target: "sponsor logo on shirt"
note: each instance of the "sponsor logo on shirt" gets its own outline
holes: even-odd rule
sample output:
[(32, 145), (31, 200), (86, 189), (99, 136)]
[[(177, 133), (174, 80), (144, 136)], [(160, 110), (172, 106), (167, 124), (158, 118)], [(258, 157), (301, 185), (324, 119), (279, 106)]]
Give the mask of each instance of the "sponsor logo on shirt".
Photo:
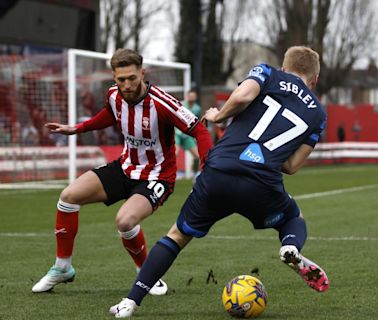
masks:
[(143, 117), (142, 122), (142, 129), (145, 130), (149, 130), (150, 128), (150, 122), (148, 117)]
[(264, 76), (264, 71), (262, 67), (260, 66), (255, 66), (255, 67), (251, 69), (248, 75), (248, 77), (252, 77), (251, 76), (259, 78), (262, 82), (265, 82), (266, 78), (265, 74)]
[(189, 128), (196, 120), (196, 116), (190, 111), (184, 107), (182, 106), (183, 107), (178, 108), (177, 112), (178, 112), (179, 117), (183, 119), (186, 123)]
[(260, 147), (258, 144), (254, 143), (252, 143), (240, 154), (239, 159), (242, 160), (258, 163), (264, 164), (265, 162), (265, 160)]
[(127, 144), (133, 147), (138, 147), (142, 146), (147, 147), (152, 147), (156, 145), (156, 138), (154, 139), (142, 138), (138, 138), (131, 136), (127, 135), (129, 136), (125, 136), (125, 140)]

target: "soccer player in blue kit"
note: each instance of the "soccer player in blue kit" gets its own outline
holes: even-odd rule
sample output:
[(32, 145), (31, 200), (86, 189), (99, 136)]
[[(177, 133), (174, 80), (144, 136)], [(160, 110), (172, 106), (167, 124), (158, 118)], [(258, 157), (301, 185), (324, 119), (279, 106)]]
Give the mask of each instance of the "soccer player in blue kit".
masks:
[(168, 270), (180, 252), (190, 241), (193, 237), (199, 238), (205, 236), (214, 223), (236, 212), (248, 219), (256, 229), (273, 228), (277, 230), (281, 245), (279, 256), (281, 260), (299, 274), (310, 287), (321, 293), (328, 289), (329, 281), (323, 269), (300, 253), (307, 237), (306, 224), (295, 201), (285, 190), (281, 173), (294, 174), (302, 166), (318, 141), (325, 126), (326, 118), (322, 105), (311, 90), (316, 86), (320, 69), (319, 54), (308, 47), (294, 46), (286, 50), (281, 71), (264, 64), (253, 67), (247, 76), (234, 91), (221, 110), (212, 107), (205, 113), (203, 120), (219, 123), (231, 117), (233, 118), (223, 137), (210, 152), (204, 168), (182, 208), (177, 220), (166, 236), (159, 240), (151, 250), (128, 296), (118, 304), (110, 308), (110, 312), (118, 318), (131, 317), (138, 307), (149, 290)]

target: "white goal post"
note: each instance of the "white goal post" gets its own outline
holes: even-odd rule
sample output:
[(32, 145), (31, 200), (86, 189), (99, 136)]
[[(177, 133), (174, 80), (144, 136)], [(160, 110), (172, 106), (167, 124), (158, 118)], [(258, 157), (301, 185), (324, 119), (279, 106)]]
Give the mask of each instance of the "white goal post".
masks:
[[(77, 104), (78, 70), (79, 66), (77, 62), (78, 58), (90, 58), (104, 60), (108, 63), (112, 55), (103, 53), (74, 49), (69, 49), (68, 54), (68, 124), (74, 126), (78, 121), (78, 116), (77, 112), (78, 108)], [(190, 64), (184, 63), (172, 62), (144, 59), (144, 67), (161, 67), (169, 69), (177, 69), (182, 71), (182, 85), (168, 85), (168, 86), (156, 84), (167, 92), (181, 92), (182, 96), (190, 90), (191, 82), (191, 68)], [(69, 183), (73, 182), (77, 176), (77, 135), (71, 135), (68, 140), (69, 154)], [(189, 179), (191, 170), (190, 166), (191, 160), (191, 156), (189, 152), (185, 152), (185, 176)]]

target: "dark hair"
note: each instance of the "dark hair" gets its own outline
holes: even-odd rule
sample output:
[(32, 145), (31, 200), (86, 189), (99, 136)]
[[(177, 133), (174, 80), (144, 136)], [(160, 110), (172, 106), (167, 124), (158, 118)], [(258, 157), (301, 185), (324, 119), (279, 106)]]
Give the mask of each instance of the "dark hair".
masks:
[(140, 54), (135, 51), (128, 49), (117, 49), (113, 55), (110, 61), (111, 66), (113, 71), (117, 68), (119, 67), (123, 67), (127, 66), (134, 65), (138, 68), (141, 68), (143, 63), (143, 58)]

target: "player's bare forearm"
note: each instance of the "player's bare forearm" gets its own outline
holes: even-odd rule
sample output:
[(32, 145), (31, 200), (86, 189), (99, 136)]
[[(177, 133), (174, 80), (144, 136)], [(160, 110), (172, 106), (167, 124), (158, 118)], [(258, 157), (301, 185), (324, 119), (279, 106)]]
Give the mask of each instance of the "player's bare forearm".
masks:
[(249, 103), (242, 104), (238, 103), (232, 99), (230, 98), (222, 109), (220, 110), (214, 107), (207, 110), (205, 114), (202, 118), (201, 121), (209, 121), (215, 123), (220, 123), (229, 118), (234, 116), (239, 113), (247, 107)]
[(57, 123), (48, 123), (44, 125), (46, 126), (45, 127), (49, 129), (50, 132), (55, 133), (59, 133), (65, 135), (70, 135), (75, 134), (77, 130), (76, 127), (73, 127), (68, 125)]
[(291, 175), (295, 174), (303, 165), (313, 149), (312, 147), (306, 144), (302, 144), (285, 162), (280, 170), (284, 173)]
[(216, 123), (224, 122), (223, 121), (238, 114), (247, 108), (250, 104), (257, 96), (260, 92), (260, 86), (256, 80), (248, 79), (241, 83), (239, 87), (235, 89), (220, 111), (215, 108), (210, 108), (205, 114), (202, 120), (206, 120)]

